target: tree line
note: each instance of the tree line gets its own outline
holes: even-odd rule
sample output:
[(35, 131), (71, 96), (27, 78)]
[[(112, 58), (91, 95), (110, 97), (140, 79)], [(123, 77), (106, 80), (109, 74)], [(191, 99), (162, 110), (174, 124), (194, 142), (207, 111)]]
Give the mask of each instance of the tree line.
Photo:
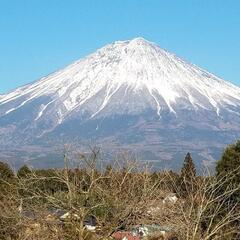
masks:
[[(99, 164), (99, 149), (93, 149), (89, 155), (78, 154), (78, 167), (71, 168), (67, 153), (64, 157), (65, 167), (61, 169), (32, 169), (26, 165), (22, 166), (16, 174), (7, 163), (0, 162), (0, 239), (95, 239), (110, 238), (113, 232), (119, 229), (126, 229), (137, 224), (149, 224), (156, 223), (169, 226), (177, 239), (239, 239), (240, 212), (240, 140), (227, 147), (216, 165), (216, 175), (198, 175), (191, 154), (187, 153), (180, 172), (166, 171), (152, 172), (148, 164), (142, 165), (137, 161), (129, 156), (125, 156), (102, 169)], [(63, 226), (57, 221), (49, 221), (48, 218), (51, 211), (60, 209), (68, 211), (78, 218), (70, 218), (68, 224)], [(84, 221), (89, 216), (94, 216), (97, 220), (100, 231), (94, 234), (86, 231)], [(173, 192), (179, 200), (175, 204), (163, 204), (163, 199)], [(28, 230), (37, 223), (41, 231)]]

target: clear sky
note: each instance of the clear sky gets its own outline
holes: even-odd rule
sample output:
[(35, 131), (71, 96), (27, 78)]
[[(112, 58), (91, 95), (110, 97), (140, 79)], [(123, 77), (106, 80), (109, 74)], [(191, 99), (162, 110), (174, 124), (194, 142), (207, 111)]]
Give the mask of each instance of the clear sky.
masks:
[(156, 42), (162, 47), (193, 63), (198, 65), (219, 76), (240, 86), (240, 0), (235, 0), (0, 0), (0, 93), (4, 93), (14, 88), (35, 80), (65, 66), (78, 59), (113, 41), (130, 39), (141, 36), (150, 41)]

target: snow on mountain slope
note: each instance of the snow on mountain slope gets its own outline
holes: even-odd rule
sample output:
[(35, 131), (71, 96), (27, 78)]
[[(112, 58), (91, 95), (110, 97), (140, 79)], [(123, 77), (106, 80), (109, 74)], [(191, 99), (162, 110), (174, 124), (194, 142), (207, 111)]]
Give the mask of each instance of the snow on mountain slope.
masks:
[[(135, 95), (145, 93), (151, 100), (151, 107), (155, 109), (158, 115), (161, 115), (161, 109), (165, 103), (171, 112), (176, 113), (176, 105), (180, 99), (185, 101), (185, 105), (196, 109), (200, 108), (209, 109), (213, 108), (219, 115), (220, 107), (240, 105), (240, 89), (233, 85), (220, 79), (213, 75), (195, 66), (188, 63), (176, 56), (141, 38), (137, 38), (130, 41), (120, 41), (106, 46), (99, 50), (95, 53), (70, 65), (62, 70), (43, 78), (36, 82), (22, 87), (0, 98), (0, 107), (22, 98), (23, 100), (13, 105), (13, 107), (0, 114), (5, 115), (17, 110), (38, 97), (45, 96), (50, 97), (49, 102), (39, 107), (35, 120), (39, 120), (43, 116), (47, 108), (51, 108), (57, 111), (58, 121), (60, 123), (75, 109), (80, 109), (83, 105), (83, 109), (87, 109), (91, 117), (95, 117), (106, 108), (113, 97), (120, 89), (124, 89), (124, 94), (132, 93)], [(96, 106), (84, 106), (88, 101), (98, 95), (96, 102)], [(101, 92), (101, 97), (98, 96)]]
[(240, 137), (240, 88), (229, 83), (198, 67), (187, 62), (173, 54), (142, 38), (138, 38), (128, 41), (117, 41), (98, 50), (94, 53), (54, 73), (39, 80), (19, 88), (5, 95), (0, 95), (0, 145), (24, 145), (34, 144), (42, 139), (44, 143), (50, 135), (55, 143), (62, 136), (80, 136), (82, 140), (93, 137), (101, 139), (101, 144), (109, 145), (113, 143), (122, 146), (142, 149), (145, 148), (148, 153), (152, 152), (162, 157), (168, 152), (165, 158), (169, 159), (169, 151), (173, 156), (182, 150), (197, 152), (199, 156), (208, 156), (211, 160), (215, 152), (219, 153), (225, 145)]

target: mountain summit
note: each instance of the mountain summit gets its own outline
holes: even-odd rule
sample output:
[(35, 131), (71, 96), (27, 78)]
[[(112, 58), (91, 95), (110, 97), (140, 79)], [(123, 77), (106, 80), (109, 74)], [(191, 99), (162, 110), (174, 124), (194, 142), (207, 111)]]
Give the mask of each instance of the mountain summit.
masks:
[(48, 146), (54, 146), (61, 138), (65, 141), (76, 138), (83, 144), (90, 140), (112, 149), (127, 148), (141, 152), (142, 159), (155, 160), (174, 160), (178, 152), (183, 154), (185, 150), (194, 152), (198, 159), (209, 161), (217, 157), (225, 145), (240, 137), (240, 88), (229, 83), (198, 67), (187, 62), (173, 54), (142, 38), (136, 38), (129, 41), (117, 41), (98, 50), (94, 53), (70, 65), (65, 68), (35, 82), (19, 88), (5, 95), (0, 96), (0, 135), (2, 140), (1, 145), (5, 150), (14, 145), (16, 149), (23, 146), (43, 146), (48, 140)]

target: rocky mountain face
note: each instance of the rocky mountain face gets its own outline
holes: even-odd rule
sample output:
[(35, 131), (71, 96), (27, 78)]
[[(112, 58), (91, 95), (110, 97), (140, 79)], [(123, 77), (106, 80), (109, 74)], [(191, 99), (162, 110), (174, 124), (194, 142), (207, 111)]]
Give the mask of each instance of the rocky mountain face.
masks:
[(65, 143), (79, 143), (83, 148), (89, 144), (101, 146), (106, 154), (126, 150), (133, 151), (140, 160), (152, 161), (156, 165), (168, 167), (177, 167), (181, 165), (184, 154), (190, 151), (199, 164), (211, 164), (219, 157), (225, 146), (240, 138), (240, 88), (229, 83), (198, 67), (187, 62), (173, 54), (142, 38), (138, 38), (128, 41), (118, 41), (101, 48), (94, 53), (46, 77), (17, 89), (7, 94), (0, 96), (0, 157), (19, 162), (31, 160), (36, 166), (59, 165), (54, 154)]

